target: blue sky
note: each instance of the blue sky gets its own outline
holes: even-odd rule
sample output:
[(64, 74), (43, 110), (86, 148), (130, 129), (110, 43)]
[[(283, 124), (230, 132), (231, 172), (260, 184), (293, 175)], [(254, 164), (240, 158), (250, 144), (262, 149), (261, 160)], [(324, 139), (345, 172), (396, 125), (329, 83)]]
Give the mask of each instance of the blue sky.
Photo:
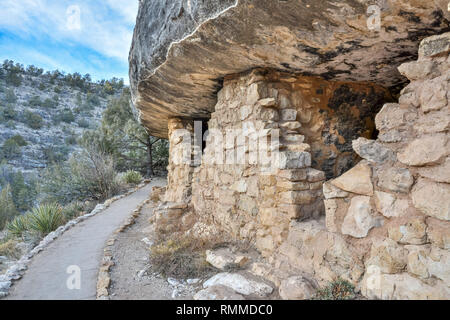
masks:
[(0, 60), (9, 59), (28, 65), (33, 64), (46, 70), (52, 70), (57, 69), (72, 73), (77, 72), (84, 74), (89, 73), (94, 80), (115, 77), (123, 78), (128, 84), (128, 55), (138, 7), (138, 0), (6, 0), (0, 0)]

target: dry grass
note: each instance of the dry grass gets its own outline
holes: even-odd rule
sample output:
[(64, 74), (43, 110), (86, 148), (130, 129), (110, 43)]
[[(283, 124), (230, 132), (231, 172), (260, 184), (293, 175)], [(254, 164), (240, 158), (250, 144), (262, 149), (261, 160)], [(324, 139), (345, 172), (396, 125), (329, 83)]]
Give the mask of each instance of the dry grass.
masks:
[(214, 247), (217, 247), (222, 240), (216, 239), (202, 239), (189, 237), (182, 235), (178, 235), (174, 234), (164, 239), (160, 238), (155, 245), (150, 248), (150, 260), (155, 272), (159, 273), (166, 277), (171, 277), (179, 279), (196, 278), (200, 278), (208, 275), (218, 270), (207, 263), (206, 258), (205, 251)]
[[(213, 250), (225, 247), (231, 248), (242, 253), (253, 251), (253, 246), (251, 241), (242, 241), (231, 236), (214, 228), (207, 230), (200, 227), (198, 228), (191, 228), (187, 231), (183, 231), (172, 233), (167, 233), (161, 232), (156, 229), (156, 239), (155, 243), (150, 249), (150, 261), (154, 271), (166, 277), (171, 277), (179, 279), (196, 278), (204, 278), (218, 272), (219, 270), (210, 265), (206, 260), (206, 250)], [(204, 221), (201, 223), (207, 226), (213, 225), (213, 222)], [(154, 224), (153, 218), (149, 221)]]
[(19, 250), (16, 247), (17, 243), (18, 242), (12, 239), (10, 239), (5, 242), (1, 243), (0, 244), (0, 256), (5, 256), (9, 258), (15, 259), (19, 259), (21, 254)]

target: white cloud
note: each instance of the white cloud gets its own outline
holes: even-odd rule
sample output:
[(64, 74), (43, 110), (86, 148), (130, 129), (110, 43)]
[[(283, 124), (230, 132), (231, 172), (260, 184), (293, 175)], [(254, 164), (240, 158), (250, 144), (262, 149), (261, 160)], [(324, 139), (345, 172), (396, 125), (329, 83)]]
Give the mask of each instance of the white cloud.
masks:
[(136, 17), (138, 9), (138, 1), (134, 1), (114, 0), (107, 0), (108, 5), (114, 10), (116, 11), (124, 17), (127, 22), (133, 25), (135, 24)]
[[(32, 37), (37, 39), (48, 38), (68, 45), (72, 44), (85, 46), (105, 56), (127, 61), (138, 4), (138, 0), (116, 0), (98, 1), (78, 0), (72, 1), (66, 0), (62, 1), (42, 0), (0, 0), (0, 29), (5, 29), (23, 38)], [(71, 6), (78, 6), (80, 10), (80, 28), (70, 28), (68, 21), (71, 17), (66, 10)]]

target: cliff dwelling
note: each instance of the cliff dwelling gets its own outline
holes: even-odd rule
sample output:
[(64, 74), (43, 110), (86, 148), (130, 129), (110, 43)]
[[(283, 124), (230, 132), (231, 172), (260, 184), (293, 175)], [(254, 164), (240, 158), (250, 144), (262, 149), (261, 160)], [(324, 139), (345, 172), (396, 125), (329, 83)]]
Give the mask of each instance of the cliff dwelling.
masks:
[[(169, 139), (170, 147), (167, 190), (156, 214), (156, 226), (162, 232), (202, 232), (202, 224), (252, 243), (267, 261), (267, 267), (255, 272), (282, 287), (290, 278), (305, 274), (321, 283), (343, 278), (358, 286), (365, 297), (381, 299), (397, 298), (450, 298), (450, 261), (449, 98), (449, 14), (446, 1), (305, 1), (208, 1), (142, 1), (130, 55), (130, 73), (133, 102), (140, 112), (141, 122), (152, 135)], [(380, 10), (375, 17), (369, 7)]]

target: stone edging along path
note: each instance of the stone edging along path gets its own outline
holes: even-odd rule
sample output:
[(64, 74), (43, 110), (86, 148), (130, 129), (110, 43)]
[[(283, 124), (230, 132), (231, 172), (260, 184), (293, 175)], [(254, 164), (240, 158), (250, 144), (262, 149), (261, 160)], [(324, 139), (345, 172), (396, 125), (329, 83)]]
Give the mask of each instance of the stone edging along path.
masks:
[(0, 275), (0, 298), (7, 296), (9, 294), (9, 290), (14, 281), (20, 280), (26, 271), (31, 260), (34, 256), (43, 250), (51, 243), (65, 232), (81, 222), (105, 210), (113, 203), (133, 193), (146, 186), (151, 181), (147, 179), (136, 187), (123, 194), (114, 197), (107, 200), (102, 204), (98, 204), (90, 213), (80, 216), (66, 223), (65, 225), (61, 226), (54, 231), (50, 233), (41, 240), (40, 243), (29, 252), (22, 256), (17, 262), (17, 263), (9, 267), (5, 274)]
[(113, 235), (106, 243), (104, 250), (104, 255), (102, 259), (97, 279), (97, 286), (96, 290), (97, 300), (109, 300), (109, 291), (108, 291), (111, 281), (110, 274), (110, 270), (112, 266), (114, 266), (112, 247), (117, 239), (118, 234), (124, 231), (129, 227), (134, 224), (136, 220), (139, 216), (143, 207), (147, 204), (151, 202), (151, 199), (146, 199), (138, 206), (121, 226), (115, 231)]

